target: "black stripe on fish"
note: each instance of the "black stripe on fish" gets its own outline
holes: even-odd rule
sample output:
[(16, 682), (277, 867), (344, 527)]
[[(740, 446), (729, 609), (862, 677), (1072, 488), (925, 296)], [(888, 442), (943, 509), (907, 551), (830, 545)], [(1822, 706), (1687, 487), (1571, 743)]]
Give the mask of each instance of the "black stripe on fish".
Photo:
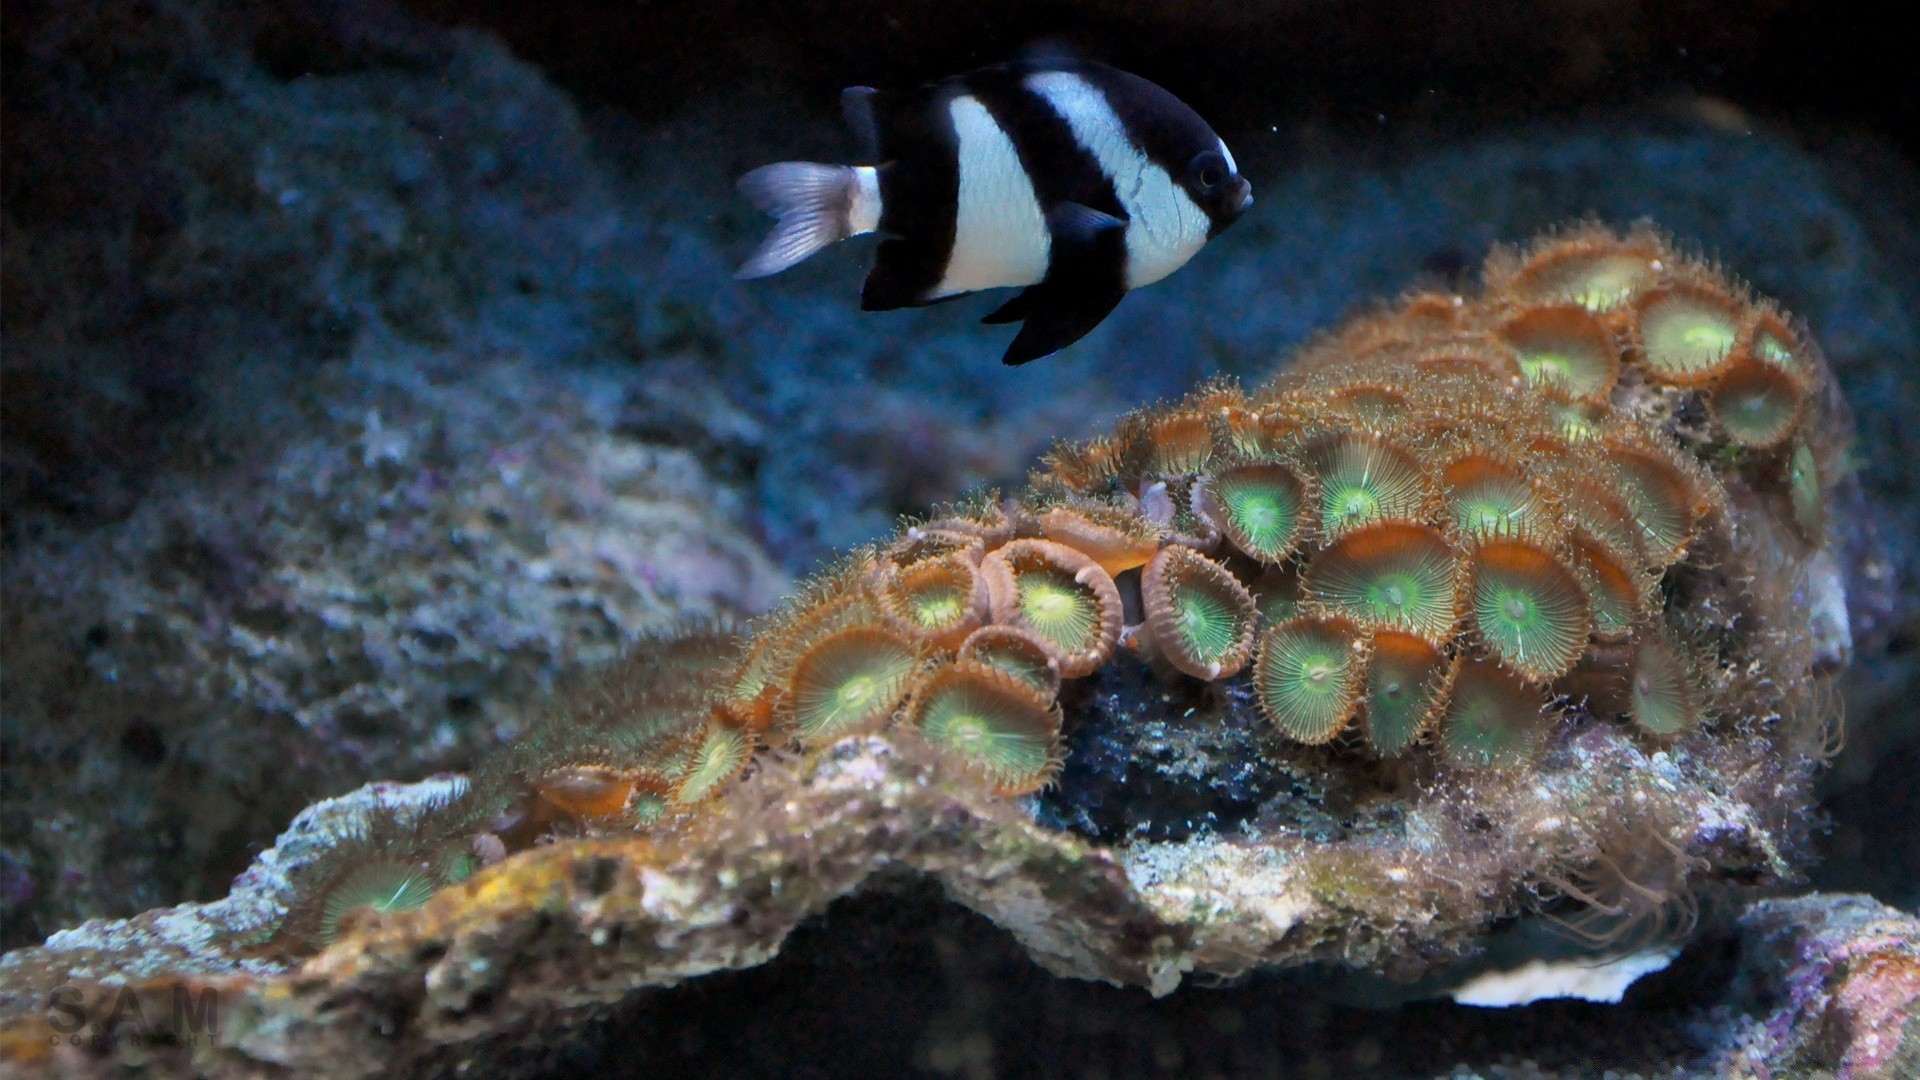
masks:
[(955, 243), (959, 182), (958, 142), (948, 105), (959, 91), (957, 84), (949, 83), (896, 100), (881, 94), (873, 103), (878, 120), (881, 166), (878, 173), (882, 207), (878, 230), (888, 235), (877, 247), (875, 263), (863, 286), (861, 305), (864, 310), (876, 311), (921, 305), (943, 279)]
[(1126, 293), (1125, 213), (1113, 184), (1090, 149), (1079, 143), (1068, 123), (1046, 101), (1023, 85), (1026, 74), (1051, 68), (1028, 65), (1009, 65), (977, 71), (965, 79), (969, 88), (1010, 138), (1047, 219), (1051, 240), (1046, 278), (1027, 288), (982, 320), (989, 323), (1026, 322), (1003, 356), (1003, 364), (1016, 365), (1049, 355), (1081, 338), (1099, 324)]
[(1177, 181), (1185, 172), (1192, 147), (1213, 147), (1220, 142), (1209, 126), (1167, 90), (1141, 77), (1104, 65), (1088, 62), (1070, 69), (1102, 94), (1124, 126), (1126, 137), (1152, 161), (1166, 169)]

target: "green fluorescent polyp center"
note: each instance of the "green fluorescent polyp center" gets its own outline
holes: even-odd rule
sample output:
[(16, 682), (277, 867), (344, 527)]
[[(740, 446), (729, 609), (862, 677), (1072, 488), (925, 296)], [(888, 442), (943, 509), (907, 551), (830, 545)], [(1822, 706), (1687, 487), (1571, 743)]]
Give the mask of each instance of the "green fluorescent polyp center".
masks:
[(1094, 621), (1093, 602), (1070, 583), (1047, 574), (1029, 573), (1021, 576), (1018, 586), (1020, 609), (1029, 624), (1040, 633), (1070, 651), (1082, 649), (1093, 628)]
[(856, 707), (865, 703), (876, 693), (877, 681), (870, 675), (854, 676), (843, 684), (836, 695), (843, 706)]
[(1573, 364), (1567, 357), (1551, 352), (1532, 352), (1520, 354), (1520, 361), (1523, 373), (1529, 381), (1536, 384), (1547, 383), (1567, 383), (1571, 381), (1575, 368)]
[(1334, 516), (1343, 523), (1354, 523), (1371, 519), (1378, 514), (1379, 500), (1376, 494), (1366, 489), (1351, 489), (1338, 495)]
[(1178, 600), (1177, 625), (1183, 642), (1191, 653), (1201, 660), (1210, 662), (1228, 654), (1239, 639), (1237, 614), (1217, 597), (1195, 592)]
[(915, 610), (916, 619), (923, 627), (941, 627), (958, 621), (964, 611), (959, 595), (951, 590), (926, 595), (918, 603)]

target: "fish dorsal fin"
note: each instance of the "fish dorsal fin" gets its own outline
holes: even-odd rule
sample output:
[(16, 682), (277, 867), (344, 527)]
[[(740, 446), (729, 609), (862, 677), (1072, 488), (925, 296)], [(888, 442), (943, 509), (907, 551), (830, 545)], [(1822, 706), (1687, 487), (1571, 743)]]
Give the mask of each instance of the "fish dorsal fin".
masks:
[(873, 88), (865, 86), (846, 87), (841, 94), (841, 109), (844, 122), (856, 139), (859, 151), (865, 161), (878, 162), (881, 153), (880, 132), (875, 101), (879, 92)]
[(1086, 64), (1086, 59), (1079, 48), (1068, 39), (1058, 36), (1047, 36), (1030, 41), (1017, 52), (1014, 59), (1015, 66), (1027, 70), (1067, 70)]
[(1127, 222), (1121, 218), (1072, 201), (1062, 201), (1048, 211), (1047, 218), (1050, 231), (1055, 241), (1077, 246), (1092, 244), (1102, 233), (1126, 227)]

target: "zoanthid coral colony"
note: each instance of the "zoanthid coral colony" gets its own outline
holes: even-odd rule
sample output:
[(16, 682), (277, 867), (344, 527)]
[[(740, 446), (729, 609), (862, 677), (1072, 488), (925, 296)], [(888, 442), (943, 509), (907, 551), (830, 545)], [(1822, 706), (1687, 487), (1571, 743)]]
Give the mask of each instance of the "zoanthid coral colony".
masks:
[[(1216, 382), (1175, 403), (1127, 415), (1107, 436), (1057, 447), (1018, 496), (980, 495), (851, 554), (746, 630), (705, 627), (650, 642), (482, 765), (465, 796), (404, 827), (370, 826), (371, 854), (316, 865), (280, 941), (296, 950), (326, 943), (357, 908), (417, 904), (431, 888), (544, 839), (615, 829), (665, 834), (712, 807), (764, 754), (811, 754), (852, 735), (924, 741), (966, 782), (1011, 798), (1041, 791), (1060, 778), (1103, 674), (1129, 664), (1168, 692), (1265, 717), (1250, 753), (1313, 778), (1345, 807), (1474, 805), (1599, 738), (1626, 749), (1605, 761), (1770, 762), (1784, 785), (1803, 784), (1830, 724), (1817, 643), (1806, 615), (1807, 567), (1828, 545), (1827, 497), (1837, 481), (1845, 424), (1820, 354), (1783, 313), (1645, 227), (1622, 234), (1587, 225), (1490, 257), (1479, 297), (1419, 293), (1316, 341), (1258, 390)], [(1612, 828), (1509, 843), (1543, 850), (1513, 892), (1584, 907), (1578, 925), (1669, 910), (1699, 860), (1670, 805), (1637, 817), (1603, 807), (1653, 791), (1657, 778), (1629, 776), (1573, 789)]]

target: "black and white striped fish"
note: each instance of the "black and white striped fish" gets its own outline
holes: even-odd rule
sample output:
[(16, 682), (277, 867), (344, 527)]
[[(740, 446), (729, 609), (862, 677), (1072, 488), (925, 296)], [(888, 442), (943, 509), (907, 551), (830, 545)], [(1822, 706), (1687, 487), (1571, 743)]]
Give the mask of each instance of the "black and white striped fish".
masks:
[(837, 240), (874, 231), (885, 235), (863, 289), (862, 308), (872, 311), (930, 304), (989, 288), (1023, 286), (1024, 290), (983, 319), (986, 323), (1024, 323), (1002, 359), (1010, 366), (1045, 357), (1085, 336), (1106, 317), (1130, 289), (1155, 282), (1182, 266), (1212, 237), (1245, 213), (1253, 198), (1227, 147), (1206, 122), (1166, 90), (1139, 77), (1103, 65), (1056, 57), (985, 68), (900, 96), (857, 86), (842, 93), (847, 121), (879, 164), (852, 167), (788, 161), (758, 168), (740, 179), (740, 189), (779, 222), (736, 276), (751, 279), (783, 271)]

